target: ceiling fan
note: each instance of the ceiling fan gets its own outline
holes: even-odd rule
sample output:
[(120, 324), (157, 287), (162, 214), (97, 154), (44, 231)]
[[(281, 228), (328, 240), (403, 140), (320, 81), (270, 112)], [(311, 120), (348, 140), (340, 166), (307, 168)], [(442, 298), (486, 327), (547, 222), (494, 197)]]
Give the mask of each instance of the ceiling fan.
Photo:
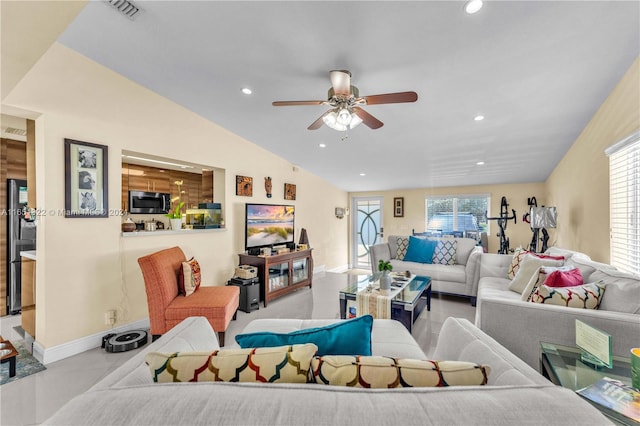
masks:
[(298, 101), (276, 101), (271, 104), (275, 106), (327, 105), (332, 107), (309, 126), (307, 130), (315, 130), (321, 127), (323, 123), (333, 129), (341, 131), (352, 129), (362, 123), (374, 130), (384, 126), (382, 122), (361, 108), (360, 105), (370, 105), (415, 102), (419, 96), (413, 91), (366, 96), (360, 97), (358, 87), (351, 85), (351, 73), (347, 70), (334, 70), (329, 72), (332, 85), (328, 92), (328, 100)]

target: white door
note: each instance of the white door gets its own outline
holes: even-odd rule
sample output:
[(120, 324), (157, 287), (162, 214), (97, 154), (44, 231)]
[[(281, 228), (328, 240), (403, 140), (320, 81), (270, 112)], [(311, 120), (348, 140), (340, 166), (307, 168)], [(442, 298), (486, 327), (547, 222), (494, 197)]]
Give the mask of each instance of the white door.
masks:
[(383, 197), (364, 197), (362, 198), (353, 198), (352, 205), (352, 221), (352, 233), (351, 237), (352, 245), (352, 250), (353, 268), (371, 270), (369, 251), (369, 247), (383, 241)]

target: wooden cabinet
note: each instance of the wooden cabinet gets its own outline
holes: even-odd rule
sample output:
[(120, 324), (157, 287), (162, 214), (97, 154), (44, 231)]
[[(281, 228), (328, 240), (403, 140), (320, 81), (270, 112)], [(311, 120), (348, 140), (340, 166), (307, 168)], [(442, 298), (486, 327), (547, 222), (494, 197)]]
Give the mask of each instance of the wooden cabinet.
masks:
[(35, 308), (35, 297), (36, 293), (35, 286), (35, 273), (36, 263), (34, 260), (22, 257), (21, 262), (21, 305), (21, 326), (31, 337), (35, 338), (35, 317), (36, 313)]
[(265, 308), (269, 301), (278, 297), (285, 295), (294, 290), (306, 286), (312, 287), (313, 263), (311, 249), (308, 250), (303, 250), (269, 256), (256, 256), (245, 254), (239, 254), (239, 260), (241, 265), (250, 265), (258, 267), (258, 276), (260, 280), (261, 294), (261, 298), (264, 302)]
[(139, 165), (129, 164), (128, 167), (128, 186), (129, 190), (170, 193), (170, 174), (167, 170)]
[[(200, 174), (174, 170), (164, 169), (146, 166), (122, 163), (122, 209), (128, 211), (128, 190), (167, 193), (171, 194), (171, 199), (175, 199), (179, 195), (187, 208), (197, 208), (201, 196), (202, 178)], [(174, 183), (177, 181), (182, 181), (181, 194), (178, 193), (178, 186)]]

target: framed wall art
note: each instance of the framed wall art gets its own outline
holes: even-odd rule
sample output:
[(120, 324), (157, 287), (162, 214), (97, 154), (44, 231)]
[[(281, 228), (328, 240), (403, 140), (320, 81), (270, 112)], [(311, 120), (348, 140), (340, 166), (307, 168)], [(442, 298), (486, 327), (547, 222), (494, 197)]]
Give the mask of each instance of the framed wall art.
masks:
[(284, 186), (284, 196), (285, 200), (296, 200), (296, 186), (295, 184), (291, 184), (285, 183)]
[(240, 176), (236, 175), (236, 196), (245, 196), (252, 197), (253, 183), (253, 178), (245, 176)]
[(394, 200), (394, 217), (404, 217), (404, 198), (402, 197), (395, 197)]
[(108, 146), (65, 138), (65, 218), (103, 218), (108, 217)]

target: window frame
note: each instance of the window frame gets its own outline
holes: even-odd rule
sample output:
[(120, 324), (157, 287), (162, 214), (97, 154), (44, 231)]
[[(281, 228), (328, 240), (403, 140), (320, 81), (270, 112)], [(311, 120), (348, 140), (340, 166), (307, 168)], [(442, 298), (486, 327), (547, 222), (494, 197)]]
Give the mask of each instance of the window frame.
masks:
[(640, 129), (605, 150), (605, 154), (609, 157), (609, 210), (610, 232), (610, 263), (620, 270), (640, 275)]
[[(491, 194), (487, 193), (482, 193), (478, 194), (454, 194), (432, 195), (425, 195), (425, 205), (424, 228), (426, 232), (430, 232), (428, 227), (429, 221), (429, 201), (438, 200), (452, 200), (452, 206), (453, 221), (452, 225), (454, 230), (457, 230), (458, 214), (459, 214), (458, 207), (459, 200), (464, 199), (486, 199), (486, 209), (485, 216), (490, 208), (491, 202)], [(486, 224), (486, 230), (481, 230), (482, 222), (478, 221), (478, 234), (477, 239), (479, 240), (481, 232), (490, 233), (490, 223), (487, 219)]]

